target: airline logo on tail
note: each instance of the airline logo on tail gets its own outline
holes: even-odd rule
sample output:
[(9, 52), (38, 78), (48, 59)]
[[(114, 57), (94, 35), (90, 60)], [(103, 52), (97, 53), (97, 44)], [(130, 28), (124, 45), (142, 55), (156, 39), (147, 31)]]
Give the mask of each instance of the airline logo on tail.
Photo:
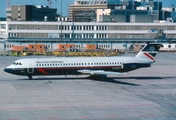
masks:
[(151, 54), (144, 52), (143, 54), (149, 58), (149, 59), (154, 60), (154, 58)]
[(146, 45), (145, 46), (136, 56), (138, 58), (142, 58), (149, 59), (153, 61), (155, 60), (155, 57), (159, 50), (161, 46), (161, 44), (157, 43), (149, 43)]

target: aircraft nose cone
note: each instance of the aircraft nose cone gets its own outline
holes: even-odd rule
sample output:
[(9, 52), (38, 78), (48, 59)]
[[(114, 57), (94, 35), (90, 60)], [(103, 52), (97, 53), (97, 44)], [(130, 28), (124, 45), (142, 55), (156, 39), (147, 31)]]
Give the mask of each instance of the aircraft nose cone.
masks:
[(11, 73), (12, 71), (13, 70), (9, 68), (5, 68), (4, 71), (8, 73)]
[(5, 67), (4, 72), (7, 72), (7, 68), (6, 69)]

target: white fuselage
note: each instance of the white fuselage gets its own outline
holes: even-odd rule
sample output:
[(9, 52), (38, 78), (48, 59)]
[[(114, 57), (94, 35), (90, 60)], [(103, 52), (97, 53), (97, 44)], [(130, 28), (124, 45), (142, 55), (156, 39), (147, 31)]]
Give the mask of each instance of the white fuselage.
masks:
[(46, 58), (32, 58), (20, 59), (16, 61), (15, 62), (15, 63), (7, 67), (6, 69), (9, 69), (13, 71), (12, 74), (23, 75), (30, 75), (28, 74), (35, 75), (57, 75), (63, 74), (67, 75), (72, 74), (80, 74), (76, 71), (84, 69), (89, 70), (102, 70), (120, 72), (126, 72), (137, 69), (143, 67), (150, 67), (150, 64), (154, 62), (148, 59), (132, 57), (119, 56), (117, 57), (66, 57)]

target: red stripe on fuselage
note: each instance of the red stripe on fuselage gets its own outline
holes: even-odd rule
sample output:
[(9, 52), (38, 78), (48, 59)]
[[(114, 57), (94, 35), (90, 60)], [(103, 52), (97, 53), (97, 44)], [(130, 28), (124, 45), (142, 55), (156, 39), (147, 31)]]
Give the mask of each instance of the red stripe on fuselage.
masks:
[(146, 55), (149, 59), (154, 60), (154, 58), (150, 55), (148, 53), (144, 53), (142, 54)]
[(44, 74), (48, 74), (48, 72), (47, 72), (43, 69), (42, 68), (38, 68), (37, 70)]

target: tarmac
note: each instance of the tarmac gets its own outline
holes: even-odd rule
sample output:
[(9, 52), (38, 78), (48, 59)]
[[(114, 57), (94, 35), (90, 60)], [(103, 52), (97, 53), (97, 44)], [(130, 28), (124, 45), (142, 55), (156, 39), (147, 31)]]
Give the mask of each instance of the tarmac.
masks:
[(73, 76), (45, 76), (33, 77), (35, 80), (28, 80), (28, 77), (22, 76), (17, 76), (6, 73), (2, 70), (17, 59), (23, 58), (22, 57), (2, 56), (0, 58), (0, 120), (176, 120), (176, 53), (159, 53), (156, 57), (156, 62), (149, 68), (140, 69), (130, 72), (126, 75), (122, 76), (108, 76), (108, 78), (102, 78), (102, 80), (90, 80), (87, 75)]

